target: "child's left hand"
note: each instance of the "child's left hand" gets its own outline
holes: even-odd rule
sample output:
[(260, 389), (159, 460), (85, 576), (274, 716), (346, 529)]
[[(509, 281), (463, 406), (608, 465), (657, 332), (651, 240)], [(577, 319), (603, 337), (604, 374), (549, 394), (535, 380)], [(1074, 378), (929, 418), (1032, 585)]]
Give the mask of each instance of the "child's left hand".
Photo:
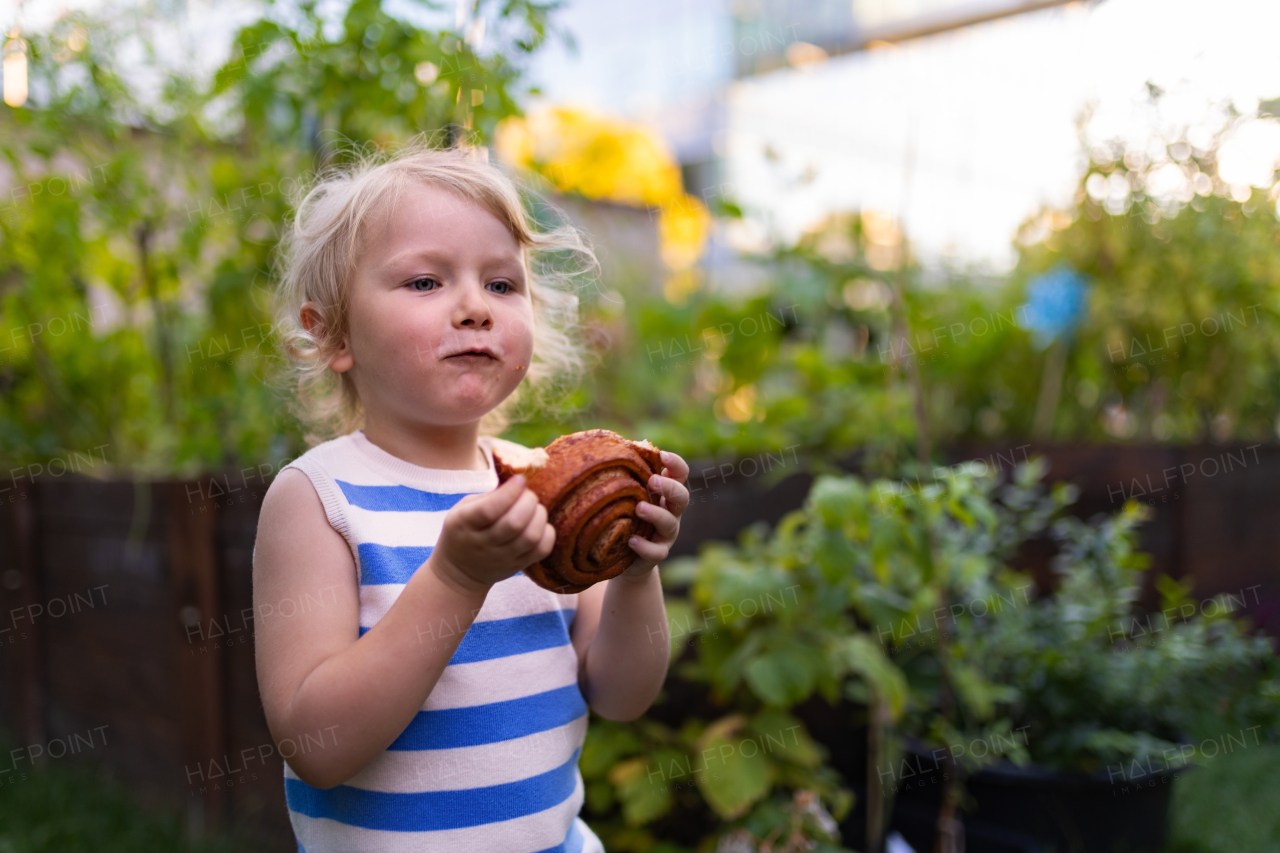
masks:
[(636, 510), (640, 518), (653, 524), (655, 531), (652, 541), (633, 536), (628, 543), (638, 557), (622, 574), (629, 576), (643, 576), (666, 558), (679, 533), (681, 515), (689, 505), (690, 495), (685, 485), (689, 471), (687, 463), (678, 455), (668, 451), (661, 451), (660, 457), (665, 466), (661, 473), (651, 476), (647, 484), (651, 495), (659, 495), (659, 502), (642, 501), (637, 504)]

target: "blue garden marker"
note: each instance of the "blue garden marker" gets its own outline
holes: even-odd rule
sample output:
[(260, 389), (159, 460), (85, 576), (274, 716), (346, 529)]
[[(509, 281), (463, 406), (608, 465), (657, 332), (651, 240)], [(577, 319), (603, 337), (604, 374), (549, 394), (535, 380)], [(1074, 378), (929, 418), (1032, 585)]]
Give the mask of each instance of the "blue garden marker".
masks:
[(1019, 306), (1020, 325), (1032, 332), (1037, 349), (1045, 349), (1055, 340), (1071, 336), (1082, 321), (1086, 305), (1087, 285), (1085, 278), (1063, 262), (1050, 271), (1033, 277), (1028, 283), (1028, 303)]

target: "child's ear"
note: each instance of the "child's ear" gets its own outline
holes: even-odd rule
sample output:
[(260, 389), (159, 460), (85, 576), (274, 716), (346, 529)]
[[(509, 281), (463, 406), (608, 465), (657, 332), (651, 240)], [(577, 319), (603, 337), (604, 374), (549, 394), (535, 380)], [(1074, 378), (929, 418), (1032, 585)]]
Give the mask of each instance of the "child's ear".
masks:
[[(299, 317), (301, 323), (308, 333), (318, 336), (324, 336), (324, 322), (322, 314), (318, 306), (314, 302), (308, 301), (301, 306)], [(351, 369), (354, 365), (354, 361), (349, 344), (348, 336), (344, 335), (339, 345), (329, 359), (327, 366), (335, 372), (342, 373)]]

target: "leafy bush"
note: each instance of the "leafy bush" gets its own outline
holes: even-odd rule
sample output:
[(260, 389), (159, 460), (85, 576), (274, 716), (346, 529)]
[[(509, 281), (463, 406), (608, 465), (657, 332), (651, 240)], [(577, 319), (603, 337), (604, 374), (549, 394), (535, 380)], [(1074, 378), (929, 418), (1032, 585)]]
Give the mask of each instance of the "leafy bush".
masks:
[(1162, 577), (1164, 601), (1158, 614), (1138, 614), (1134, 609), (1147, 559), (1134, 551), (1134, 527), (1144, 516), (1141, 507), (1130, 504), (1121, 514), (1087, 524), (1072, 518), (1061, 519), (1052, 530), (1062, 549), (1056, 559), (1057, 592), (1030, 607), (1008, 611), (975, 635), (974, 655), (987, 678), (1009, 685), (1015, 693), (1008, 702), (1010, 717), (1029, 726), (1030, 757), (1039, 762), (1064, 769), (1127, 774), (1134, 766), (1147, 771), (1185, 766), (1188, 760), (1203, 758), (1203, 745), (1229, 734), (1256, 742), (1280, 738), (1280, 689), (1271, 641), (1263, 635), (1251, 635), (1240, 622), (1229, 617), (1231, 606), (1223, 597), (1212, 608), (1192, 605), (1183, 586)]
[[(1055, 440), (1191, 442), (1266, 439), (1275, 435), (1280, 363), (1280, 226), (1270, 192), (1255, 188), (1247, 198), (1217, 178), (1217, 150), (1232, 130), (1258, 116), (1237, 116), (1203, 149), (1172, 138), (1162, 159), (1115, 144), (1096, 148), (1067, 210), (1042, 210), (1020, 229), (1017, 264), (1009, 275), (920, 268), (893, 224), (871, 210), (833, 215), (794, 244), (757, 257), (756, 284), (743, 296), (715, 290), (708, 281), (683, 305), (630, 294), (626, 306), (599, 302), (588, 314), (598, 332), (605, 363), (580, 402), (580, 424), (607, 422), (614, 428), (664, 441), (679, 452), (702, 456), (740, 456), (797, 445), (813, 459), (828, 459), (864, 449), (884, 473), (894, 469), (918, 435), (905, 376), (914, 366), (921, 374), (928, 425), (936, 443), (1042, 438)], [(1035, 281), (1054, 270), (1067, 270), (1087, 283), (1080, 325), (1046, 349), (1029, 327), (1028, 301)], [(901, 288), (905, 328), (895, 335), (892, 309), (894, 287)], [(1126, 187), (1123, 198), (1097, 195), (1103, 187)], [(780, 319), (760, 334), (753, 324), (768, 315)], [(1184, 184), (1179, 196), (1167, 193), (1172, 173)]]
[(1275, 769), (1280, 760), (1280, 747), (1264, 744), (1220, 757), (1211, 764), (1180, 778), (1175, 786), (1170, 811), (1170, 853), (1250, 853), (1277, 849), (1280, 845), (1280, 813), (1273, 806), (1280, 794), (1280, 784)]
[(802, 263), (791, 263), (767, 270), (772, 282), (764, 293), (748, 297), (701, 291), (679, 306), (653, 296), (632, 295), (623, 304), (599, 298), (586, 303), (585, 322), (597, 347), (598, 365), (573, 401), (576, 411), (550, 413), (514, 427), (509, 436), (524, 443), (542, 444), (570, 428), (605, 426), (625, 434), (644, 437), (689, 459), (740, 457), (786, 449), (818, 462), (844, 457), (857, 447), (888, 465), (897, 460), (916, 434), (904, 382), (886, 382), (885, 366), (831, 347), (827, 328), (834, 325), (845, 335), (846, 323), (827, 301), (840, 288)]
[[(869, 706), (880, 704), (894, 736), (878, 765), (892, 767), (911, 741), (945, 745), (982, 739), (992, 748), (985, 757), (960, 761), (961, 776), (1001, 759), (1104, 774), (1109, 766), (1202, 759), (1201, 740), (1248, 729), (1263, 741), (1280, 737), (1277, 671), (1269, 641), (1226, 616), (1179, 619), (1188, 590), (1166, 579), (1164, 612), (1171, 614), (1159, 643), (1140, 642), (1132, 625), (1152, 623), (1134, 609), (1145, 558), (1134, 549), (1134, 529), (1144, 515), (1139, 505), (1087, 522), (1060, 516), (1075, 498), (1070, 486), (1042, 487), (1043, 463), (1019, 465), (1008, 482), (970, 463), (927, 485), (846, 476), (817, 478), (803, 508), (788, 515), (770, 532), (760, 525), (744, 531), (736, 545), (714, 543), (664, 568), (674, 675), (659, 703), (635, 726), (594, 722), (582, 757), (588, 807), (611, 849), (648, 850), (660, 840), (701, 849), (746, 827), (758, 839), (786, 824), (778, 810), (798, 794), (813, 796), (839, 820), (853, 803), (847, 781), (828, 766), (829, 751), (812, 739), (796, 711), (812, 700), (843, 709), (851, 738)], [(1047, 535), (1058, 541), (1056, 588), (1037, 597), (1031, 577), (1012, 568), (1024, 542)]]
[[(1246, 123), (1275, 116), (1275, 102), (1250, 115), (1233, 114), (1219, 133), (1199, 145), (1175, 136), (1150, 146), (1129, 148), (1118, 142), (1095, 146), (1068, 208), (1042, 210), (1020, 228), (1017, 265), (1007, 280), (985, 290), (968, 286), (948, 289), (913, 302), (912, 331), (929, 346), (935, 329), (954, 323), (966, 330), (950, 338), (944, 331), (936, 356), (920, 364), (933, 393), (930, 414), (943, 434), (985, 439), (1030, 435), (1045, 385), (1060, 387), (1044, 437), (1066, 440), (1140, 440), (1179, 443), (1268, 440), (1276, 436), (1280, 354), (1280, 252), (1280, 223), (1274, 203), (1277, 189), (1228, 186), (1218, 174), (1218, 154), (1223, 142)], [(1029, 285), (1036, 277), (1061, 267), (1079, 273), (1088, 283), (1086, 312), (1078, 329), (1061, 342), (1061, 362), (1054, 363), (1054, 348), (1041, 349), (1022, 326)]]
[[(552, 3), (482, 0), (472, 10), (489, 20), (488, 40), (503, 48), (483, 55), (457, 33), (420, 28), (388, 13), (380, 0), (357, 0), (328, 28), (314, 2), (286, 11), (267, 3), (265, 19), (246, 24), (235, 37), (231, 56), (210, 82), (159, 64), (142, 19), (98, 20), (79, 13), (64, 16), (31, 40), (32, 103), (0, 115), (0, 152), (11, 169), (12, 203), (0, 208), (0, 459), (38, 464), (94, 450), (118, 469), (154, 476), (185, 475), (290, 458), (305, 449), (302, 431), (282, 407), (271, 369), (278, 358), (269, 299), (273, 250), (289, 209), (289, 195), (317, 170), (351, 154), (336, 144), (345, 139), (352, 147), (394, 144), (420, 132), (484, 140), (527, 92), (521, 77), (523, 58), (544, 43)], [(133, 86), (136, 74), (148, 74), (162, 85)]]

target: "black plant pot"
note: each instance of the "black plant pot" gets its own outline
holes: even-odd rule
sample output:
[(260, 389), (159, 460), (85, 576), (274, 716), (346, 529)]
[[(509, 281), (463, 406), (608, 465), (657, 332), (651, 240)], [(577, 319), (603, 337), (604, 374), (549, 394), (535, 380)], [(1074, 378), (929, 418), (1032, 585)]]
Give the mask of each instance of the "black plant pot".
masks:
[(867, 725), (867, 709), (865, 705), (845, 700), (831, 705), (817, 695), (790, 710), (804, 725), (811, 737), (828, 749), (828, 765), (839, 773), (845, 786), (855, 793), (854, 806), (841, 822), (839, 829), (844, 846), (861, 851), (864, 847), (866, 825)]
[[(1020, 767), (1006, 762), (974, 774), (965, 781), (966, 798), (961, 816), (965, 829), (965, 853), (1159, 853), (1164, 847), (1170, 796), (1176, 771), (1155, 772), (1123, 779), (1058, 770), (1040, 765)], [(929, 853), (934, 849), (936, 822), (945, 782), (943, 769), (927, 754), (907, 754), (907, 772), (895, 773), (896, 795), (891, 823), (918, 852)]]

